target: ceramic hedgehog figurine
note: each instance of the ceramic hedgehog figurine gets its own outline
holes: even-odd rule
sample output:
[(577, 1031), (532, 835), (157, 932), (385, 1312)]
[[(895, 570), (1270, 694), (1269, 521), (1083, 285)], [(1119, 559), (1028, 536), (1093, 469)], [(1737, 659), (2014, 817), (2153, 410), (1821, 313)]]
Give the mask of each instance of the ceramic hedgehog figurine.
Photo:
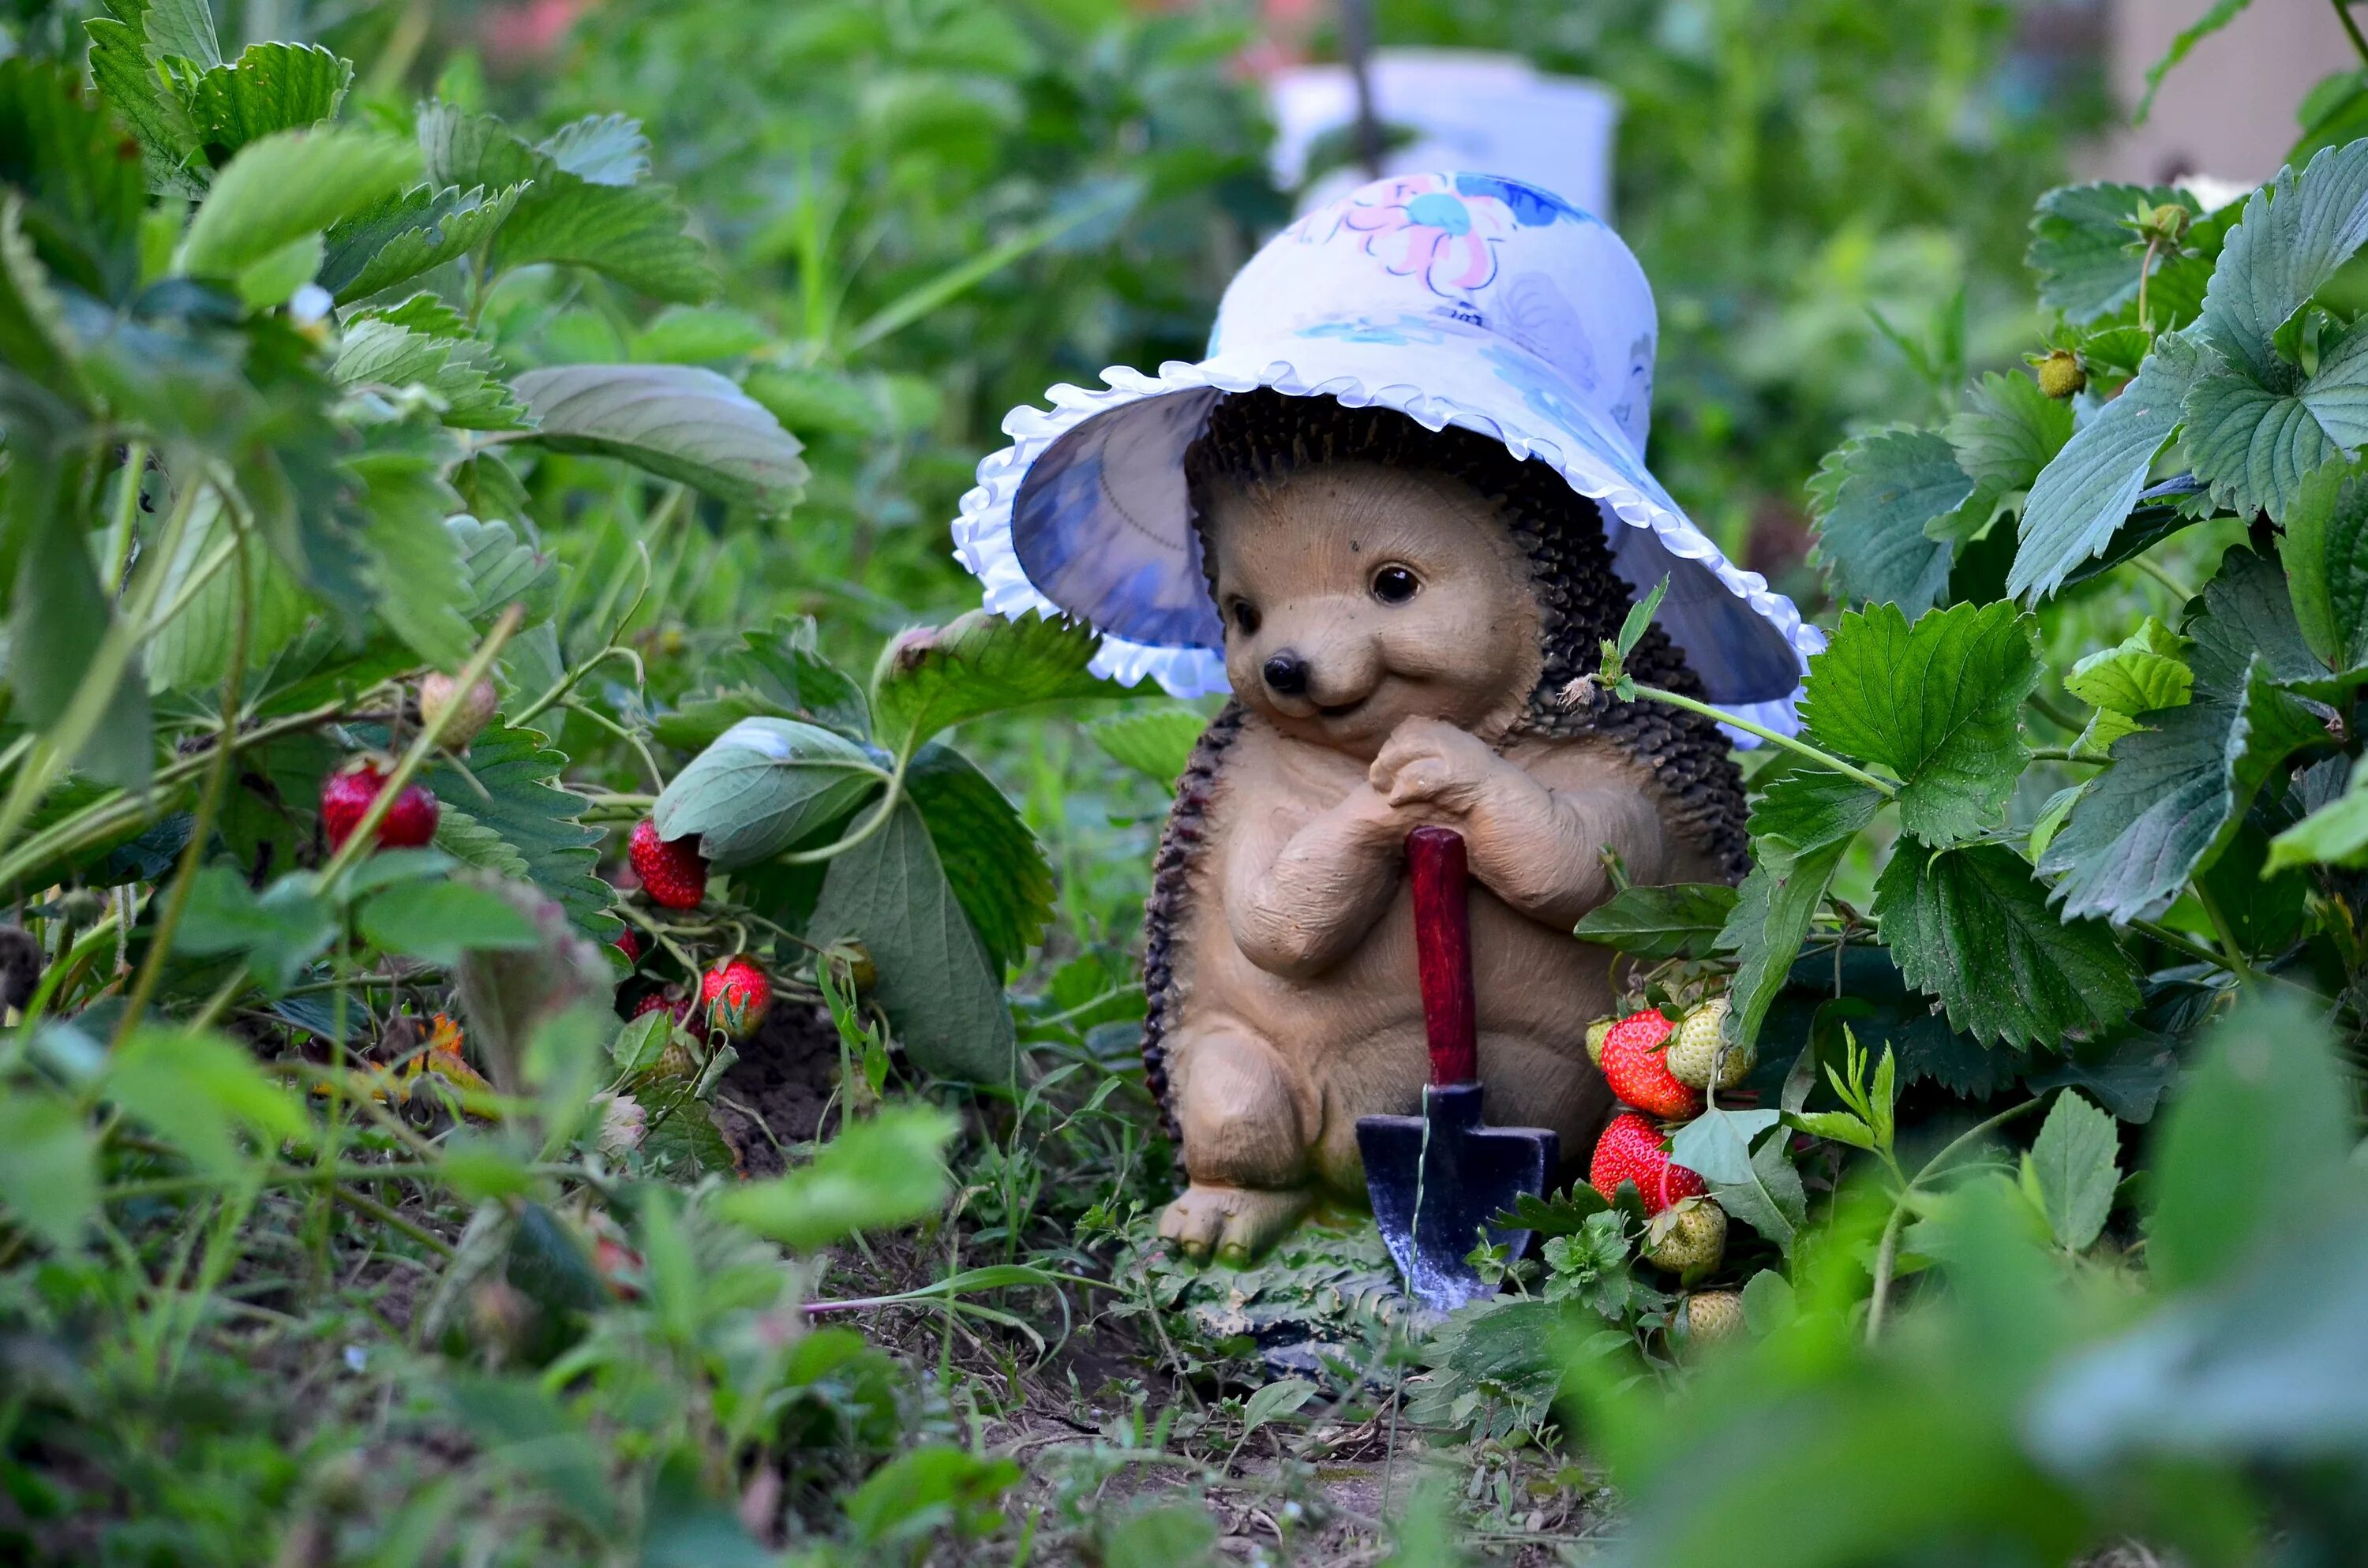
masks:
[(1413, 825), (1453, 826), (1470, 846), (1481, 1078), (1504, 1113), (1586, 1150), (1611, 1099), (1584, 1051), (1584, 1026), (1611, 1005), (1608, 955), (1571, 938), (1571, 925), (1611, 894), (1606, 850), (1639, 882), (1734, 879), (1744, 869), (1744, 792), (1717, 725), (1664, 704), (1618, 702), (1582, 682), (1640, 591), (1666, 576), (1671, 585), (1630, 666), (1647, 684), (1705, 698), (1763, 725), (1785, 727), (1816, 634), (1758, 575), (1734, 569), (1682, 516), (1642, 464), (1654, 337), (1651, 295), (1631, 256), (1608, 228), (1540, 190), (1490, 176), (1429, 175), (1381, 181), (1301, 220), (1258, 253), (1227, 291), (1208, 359), (1148, 377), (1111, 370), (1107, 392), (1054, 389), (1053, 414), (1019, 410), (1005, 425), (1018, 444), (985, 463), (955, 532), (995, 610), (1053, 609), (1089, 620), (1105, 633), (1097, 668), (1186, 695), (1230, 691), (1185, 773), (1157, 859), (1146, 920), (1146, 1077), (1180, 1146), (1190, 1186), (1162, 1215), (1160, 1233), (1191, 1256), (1246, 1262), (1287, 1231), (1320, 1194), (1362, 1199), (1357, 1119), (1417, 1109), (1427, 1065), (1403, 845)]

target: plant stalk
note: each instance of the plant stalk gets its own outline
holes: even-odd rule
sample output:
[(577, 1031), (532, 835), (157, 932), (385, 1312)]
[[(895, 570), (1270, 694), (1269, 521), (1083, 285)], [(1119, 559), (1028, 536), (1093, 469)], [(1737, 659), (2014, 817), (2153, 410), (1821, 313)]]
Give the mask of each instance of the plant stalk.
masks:
[(227, 743), (240, 723), (245, 669), (251, 644), (253, 606), (244, 525), (225, 508), (225, 518), (231, 527), (236, 605), (229, 662), (222, 696), (222, 732), (201, 786), (189, 839), (152, 931), (150, 947), (133, 983), (108, 1048), (118, 1050), (138, 1024), (154, 993), (200, 868), (226, 787), (233, 747)]
[(1733, 726), (1879, 791), (1886, 799), (1896, 796), (1898, 787), (1794, 737), (1781, 733), (1719, 708), (1685, 696), (1638, 683), (1634, 686), (1634, 693)]

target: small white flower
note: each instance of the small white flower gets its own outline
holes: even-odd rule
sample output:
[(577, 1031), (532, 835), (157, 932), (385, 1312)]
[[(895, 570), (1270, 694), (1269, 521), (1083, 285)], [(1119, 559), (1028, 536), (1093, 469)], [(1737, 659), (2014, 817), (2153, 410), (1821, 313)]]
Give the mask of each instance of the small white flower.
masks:
[(343, 1350), (343, 1359), (349, 1370), (359, 1374), (367, 1369), (368, 1352), (359, 1345), (348, 1345)]
[(290, 300), (288, 310), (291, 322), (300, 326), (310, 326), (320, 323), (327, 316), (335, 302), (329, 292), (315, 283), (308, 283), (301, 286)]

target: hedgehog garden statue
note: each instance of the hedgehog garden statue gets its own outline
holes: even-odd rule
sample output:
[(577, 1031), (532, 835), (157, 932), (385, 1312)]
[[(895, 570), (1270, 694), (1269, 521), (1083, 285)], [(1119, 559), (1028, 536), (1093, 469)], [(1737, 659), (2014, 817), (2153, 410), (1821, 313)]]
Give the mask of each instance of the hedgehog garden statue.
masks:
[(1539, 189), (1493, 176), (1425, 175), (1381, 180), (1301, 219), (1260, 250), (1228, 288), (1204, 361), (1105, 373), (1107, 390), (1053, 389), (1051, 413), (1023, 407), (1005, 422), (1016, 445), (985, 461), (955, 527), (959, 552), (997, 612), (1057, 611), (1103, 633), (1095, 669), (1131, 683), (1149, 675), (1174, 695), (1231, 694), (1192, 756), (1158, 852), (1146, 922), (1144, 1062), (1190, 1180), (1161, 1218), (1159, 1233), (1191, 1258), (1247, 1263), (1292, 1228), (1319, 1195), (1363, 1200), (1357, 1119), (1417, 1109), (1428, 1065), (1403, 845), (1416, 824), (1452, 826), (1469, 845), (1480, 1077), (1510, 1119), (1552, 1130), (1582, 1158), (1613, 1102), (1584, 1049), (1585, 1027), (1612, 1004), (1607, 952), (1572, 938), (1572, 925), (1612, 894), (1608, 850), (1635, 882), (1734, 880), (1744, 870), (1744, 791), (1717, 724), (1665, 704), (1617, 701), (1582, 681), (1639, 595), (1667, 577), (1669, 587), (1628, 666), (1640, 679), (1788, 731), (1803, 668), (1822, 641), (1760, 577), (1729, 564), (1643, 466), (1655, 339), (1652, 294), (1630, 252), (1604, 224)]

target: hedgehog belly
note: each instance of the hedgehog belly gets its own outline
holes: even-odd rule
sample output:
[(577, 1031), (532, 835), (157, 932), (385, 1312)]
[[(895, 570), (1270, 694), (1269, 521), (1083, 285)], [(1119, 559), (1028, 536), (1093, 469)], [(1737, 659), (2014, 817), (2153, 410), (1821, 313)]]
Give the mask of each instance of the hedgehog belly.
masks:
[[(1167, 983), (1159, 996), (1158, 1043), (1166, 1110), (1174, 1111), (1174, 1087), (1190, 1085), (1196, 1054), (1218, 1036), (1250, 1037), (1270, 1047), (1283, 1074), (1274, 1098), (1289, 1102), (1312, 1175), (1337, 1196), (1361, 1201), (1364, 1180), (1353, 1133), (1358, 1117), (1417, 1111), (1428, 1067), (1410, 893), (1403, 887), (1352, 951), (1319, 974), (1287, 979), (1255, 965), (1234, 939), (1222, 896), (1239, 825), (1231, 787), (1209, 788), (1195, 803), (1189, 872), (1172, 881), (1167, 924), (1155, 944)], [(1610, 1106), (1609, 1093), (1584, 1054), (1584, 1027), (1611, 1006), (1609, 954), (1530, 919), (1475, 886), (1472, 912), (1482, 1073), (1494, 1121), (1552, 1128), (1573, 1153), (1583, 1152)], [(1212, 778), (1265, 782), (1274, 762), (1265, 750), (1280, 744), (1265, 727), (1251, 723), (1230, 735)], [(1308, 818), (1330, 804), (1330, 797), (1289, 796), (1257, 788), (1250, 797)], [(1195, 1159), (1194, 1138), (1212, 1135), (1206, 1121), (1181, 1130), (1188, 1167)], [(1360, 780), (1359, 767), (1343, 758), (1341, 789)]]

